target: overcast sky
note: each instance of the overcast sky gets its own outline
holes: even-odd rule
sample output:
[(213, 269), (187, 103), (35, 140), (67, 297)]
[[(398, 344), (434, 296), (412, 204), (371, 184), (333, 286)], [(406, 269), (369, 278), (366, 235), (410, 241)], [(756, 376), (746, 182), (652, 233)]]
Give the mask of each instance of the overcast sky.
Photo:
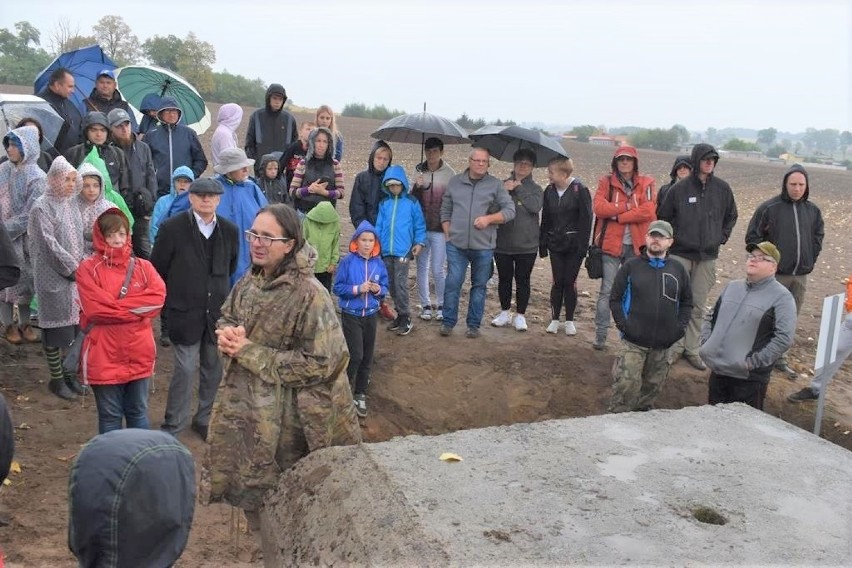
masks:
[(45, 40), (61, 17), (80, 27), (81, 35), (91, 34), (91, 27), (102, 15), (121, 15), (141, 41), (156, 34), (184, 37), (189, 30), (215, 46), (217, 59), (213, 69), (284, 84), (293, 103), (311, 107), (326, 103), (339, 111), (348, 102), (380, 104), (414, 113), (426, 102), (428, 111), (455, 119), (464, 111), (468, 116), (552, 124), (664, 127), (679, 123), (692, 130), (728, 127), (767, 128), (798, 132), (808, 127), (852, 129), (852, 3), (840, 0), (733, 2), (579, 0), (568, 2), (529, 0), (372, 2), (368, 1), (173, 1), (117, 2), (26, 0), (0, 10), (0, 28), (25, 19), (41, 30)]

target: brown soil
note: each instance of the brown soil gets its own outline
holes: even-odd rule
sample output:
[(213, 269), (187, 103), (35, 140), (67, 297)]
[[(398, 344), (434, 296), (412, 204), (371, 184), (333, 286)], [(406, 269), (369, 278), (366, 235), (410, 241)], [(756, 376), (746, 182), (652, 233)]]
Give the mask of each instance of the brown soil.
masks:
[[(527, 315), (531, 330), (523, 334), (486, 325), (498, 309), (495, 290), (489, 290), (482, 338), (467, 340), (459, 330), (450, 338), (438, 337), (438, 323), (416, 320), (413, 332), (404, 338), (381, 330), (370, 395), (370, 415), (363, 423), (366, 441), (378, 441), (413, 433), (435, 434), (460, 429), (605, 413), (611, 380), (609, 372), (617, 340), (613, 331), (608, 352), (592, 351), (594, 302), (598, 283), (579, 278), (578, 336), (550, 336), (543, 331), (549, 317), (548, 298), (550, 275), (547, 260), (540, 260), (534, 270), (532, 299)], [(96, 433), (96, 414), (92, 397), (70, 405), (47, 393), (45, 362), (37, 345), (12, 348), (3, 344), (0, 390), (9, 402), (17, 432), (17, 459), (22, 469), (0, 493), (0, 540), (10, 566), (74, 566), (67, 548), (67, 479), (70, 465), (81, 446)], [(846, 245), (850, 220), (846, 193), (852, 181), (850, 174), (813, 169), (811, 173), (812, 199), (821, 206), (826, 219), (826, 246), (811, 280), (792, 355), (792, 364), (805, 375), (813, 366), (822, 297), (842, 292), (842, 280), (850, 271), (850, 250)], [(741, 216), (729, 245), (723, 249), (712, 300), (728, 280), (742, 276), (743, 236), (749, 217), (758, 203), (779, 191), (783, 166), (722, 159), (717, 173), (734, 187)], [(197, 508), (190, 542), (178, 566), (259, 566), (250, 560), (255, 544), (243, 532), (238, 549), (231, 527), (231, 508), (222, 505)], [(846, 368), (828, 390), (829, 416), (823, 423), (823, 437), (852, 449), (848, 430), (852, 428), (852, 373)], [(674, 409), (707, 402), (706, 376), (682, 362), (674, 366), (657, 406)], [(806, 377), (794, 382), (776, 375), (771, 382), (766, 412), (811, 430), (815, 404), (792, 405), (784, 400), (787, 394), (808, 384)], [(370, 145), (369, 133), (380, 125), (379, 121), (343, 118), (340, 127), (346, 138), (345, 172), (348, 186), (365, 164)], [(594, 189), (594, 180), (607, 171), (612, 149), (570, 142), (566, 146), (575, 160), (577, 174)], [(153, 428), (161, 422), (172, 362), (169, 348), (161, 349), (150, 407)], [(673, 160), (672, 154), (642, 150), (640, 167), (663, 183)], [(411, 172), (419, 157), (419, 146), (394, 145), (395, 161)], [(192, 432), (180, 435), (201, 464), (205, 446)], [(447, 147), (446, 160), (459, 170), (463, 166), (466, 147)], [(345, 202), (340, 207), (346, 237), (352, 232)], [(492, 171), (499, 176), (509, 172), (507, 164), (496, 164)], [(202, 139), (208, 149), (212, 128)], [(536, 179), (544, 183), (543, 170), (536, 170)], [(219, 105), (210, 105), (214, 118)]]

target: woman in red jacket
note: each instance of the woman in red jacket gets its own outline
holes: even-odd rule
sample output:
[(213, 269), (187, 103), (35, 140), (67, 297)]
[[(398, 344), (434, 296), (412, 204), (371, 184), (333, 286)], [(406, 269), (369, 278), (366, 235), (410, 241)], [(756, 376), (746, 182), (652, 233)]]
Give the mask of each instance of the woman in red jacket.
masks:
[(81, 378), (92, 387), (96, 400), (100, 433), (122, 428), (123, 418), (128, 428), (149, 428), (147, 413), (148, 383), (154, 369), (156, 352), (151, 321), (160, 313), (166, 295), (165, 284), (149, 261), (136, 258), (126, 290), (122, 289), (130, 267), (132, 247), (128, 220), (118, 208), (112, 208), (100, 215), (93, 229), (94, 253), (80, 264), (76, 276), (81, 306), (80, 327), (85, 330), (91, 323), (91, 328), (84, 341), (81, 356)]

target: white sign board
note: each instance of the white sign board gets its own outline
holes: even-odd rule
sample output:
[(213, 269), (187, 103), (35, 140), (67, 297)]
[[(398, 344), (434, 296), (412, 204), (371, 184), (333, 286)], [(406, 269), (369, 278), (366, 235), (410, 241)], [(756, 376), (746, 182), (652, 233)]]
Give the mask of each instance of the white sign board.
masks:
[[(843, 315), (845, 294), (840, 294), (824, 298), (820, 327), (814, 373), (816, 377), (836, 359), (839, 336)], [(815, 419), (814, 434), (819, 435), (824, 409), (827, 385), (820, 391)]]

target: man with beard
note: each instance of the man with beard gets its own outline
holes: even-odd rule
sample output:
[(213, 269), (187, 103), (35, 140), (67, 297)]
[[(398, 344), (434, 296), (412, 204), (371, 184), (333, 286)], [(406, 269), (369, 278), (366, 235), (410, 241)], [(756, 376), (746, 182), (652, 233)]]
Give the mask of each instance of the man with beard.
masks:
[(668, 349), (683, 336), (691, 315), (692, 297), (688, 274), (682, 264), (668, 257), (668, 251), (674, 240), (672, 226), (666, 221), (655, 221), (650, 224), (640, 256), (628, 259), (621, 267), (615, 277), (610, 298), (610, 305), (614, 321), (623, 338), (623, 350), (614, 367), (614, 381), (612, 397), (609, 406), (609, 412), (621, 412), (650, 410), (666, 379), (670, 368)]

